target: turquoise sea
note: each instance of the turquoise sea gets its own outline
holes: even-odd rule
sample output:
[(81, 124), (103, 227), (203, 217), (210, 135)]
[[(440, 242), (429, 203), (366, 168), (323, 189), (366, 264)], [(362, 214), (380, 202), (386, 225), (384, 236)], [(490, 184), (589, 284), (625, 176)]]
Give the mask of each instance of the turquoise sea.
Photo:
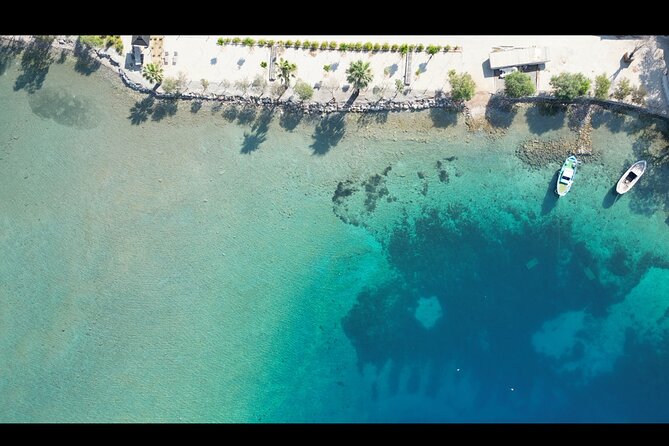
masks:
[[(489, 111), (490, 125), (468, 125), (463, 115), (440, 110), (310, 117), (273, 110), (153, 100), (125, 89), (115, 73), (88, 60), (56, 54), (46, 59), (37, 47), (21, 53), (0, 46), (0, 422), (669, 422), (669, 142), (666, 122), (591, 109), (591, 155), (584, 155), (571, 193), (558, 200), (553, 192), (556, 172), (577, 137), (573, 110), (533, 105)], [(617, 199), (611, 189), (625, 169), (636, 159), (647, 159), (650, 168), (631, 192)]]

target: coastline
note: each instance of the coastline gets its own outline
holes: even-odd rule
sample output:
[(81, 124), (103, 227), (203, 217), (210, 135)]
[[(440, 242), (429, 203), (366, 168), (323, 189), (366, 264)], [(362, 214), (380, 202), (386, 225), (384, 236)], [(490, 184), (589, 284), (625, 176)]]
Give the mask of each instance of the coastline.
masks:
[[(160, 92), (132, 80), (126, 71), (107, 51), (94, 48), (85, 48), (89, 55), (94, 57), (101, 65), (116, 72), (124, 85), (132, 91), (152, 96), (162, 100), (173, 100), (218, 102), (233, 105), (243, 105), (270, 108), (278, 107), (283, 110), (324, 116), (330, 113), (366, 113), (400, 111), (416, 111), (437, 108), (463, 113), (467, 118), (485, 118), (489, 107), (507, 107), (511, 104), (549, 103), (559, 105), (595, 105), (615, 112), (636, 112), (655, 118), (661, 118), (669, 123), (669, 111), (619, 101), (598, 99), (591, 96), (581, 96), (571, 101), (559, 100), (545, 91), (533, 96), (512, 98), (502, 94), (493, 94), (479, 90), (470, 101), (458, 102), (452, 100), (441, 91), (431, 97), (400, 100), (382, 98), (375, 101), (362, 100), (350, 102), (337, 101), (333, 98), (327, 102), (320, 101), (300, 102), (291, 99), (280, 99), (250, 95), (203, 94), (195, 92), (169, 93)], [(64, 38), (57, 36), (51, 44), (51, 50), (57, 49), (74, 55), (76, 40)], [(10, 36), (0, 35), (0, 41), (9, 42), (19, 42), (22, 46), (21, 51), (33, 40), (33, 36)]]

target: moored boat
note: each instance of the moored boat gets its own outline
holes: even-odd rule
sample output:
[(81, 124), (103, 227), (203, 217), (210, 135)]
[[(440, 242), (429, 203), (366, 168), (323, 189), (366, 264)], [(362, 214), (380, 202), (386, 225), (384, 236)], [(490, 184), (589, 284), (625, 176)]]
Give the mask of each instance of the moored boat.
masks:
[(645, 160), (640, 160), (633, 164), (622, 176), (619, 180), (616, 186), (616, 192), (619, 194), (623, 194), (630, 190), (636, 183), (645, 171), (647, 164)]
[(567, 194), (571, 188), (577, 168), (577, 166), (579, 163), (575, 156), (571, 154), (565, 161), (560, 171), (558, 176), (556, 188), (556, 192), (559, 196), (563, 196)]

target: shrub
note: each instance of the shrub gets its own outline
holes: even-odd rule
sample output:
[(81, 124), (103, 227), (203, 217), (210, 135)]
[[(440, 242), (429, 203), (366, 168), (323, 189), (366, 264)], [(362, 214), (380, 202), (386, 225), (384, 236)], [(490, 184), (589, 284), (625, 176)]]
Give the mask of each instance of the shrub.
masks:
[(267, 82), (263, 76), (259, 74), (257, 75), (256, 75), (252, 83), (251, 84), (251, 88), (256, 92), (258, 96), (262, 96), (264, 93), (267, 87)]
[(178, 84), (178, 80), (176, 78), (172, 77), (165, 77), (161, 85), (161, 86), (165, 93), (171, 94), (177, 91)]
[(611, 82), (605, 74), (602, 74), (595, 77), (595, 90), (594, 94), (596, 98), (601, 99), (607, 99), (609, 95), (609, 91), (611, 84)]
[(242, 40), (238, 37), (234, 37), (233, 39), (232, 37), (232, 43), (235, 44), (235, 45), (240, 43), (241, 41)]
[(293, 46), (293, 41), (291, 40), (286, 40), (285, 45), (286, 47), (290, 47)]
[(354, 44), (354, 47), (355, 51), (361, 51), (363, 47), (363, 43), (359, 42), (358, 42)]
[(451, 86), (451, 96), (454, 101), (469, 100), (473, 97), (476, 89), (476, 85), (469, 73), (456, 74), (455, 70), (450, 70), (448, 74), (448, 79)]
[(246, 46), (253, 47), (255, 43), (255, 40), (252, 38), (248, 37), (242, 40), (242, 46)]
[(259, 39), (257, 42), (258, 46), (265, 46), (266, 42), (266, 40), (264, 39)]
[(333, 41), (329, 42), (329, 49), (332, 50), (336, 50), (337, 46), (337, 42), (336, 41)]
[[(276, 43), (278, 46), (283, 47), (284, 47), (284, 41), (282, 40), (278, 40)], [(270, 45), (269, 44), (269, 40), (268, 42), (268, 46), (272, 46)]]
[(267, 41), (267, 46), (270, 47), (274, 45), (275, 41), (271, 39), (270, 39), (268, 40)]
[(83, 36), (79, 36), (79, 40), (81, 43), (86, 45), (92, 48), (98, 47), (102, 47), (105, 43), (105, 41), (102, 36), (96, 35), (81, 35)]
[(400, 47), (396, 44), (392, 44), (390, 49), (392, 53), (393, 52), (397, 52), (399, 48)]
[(302, 80), (298, 80), (294, 86), (294, 90), (302, 101), (309, 100), (313, 95), (314, 91), (312, 87), (308, 84)]
[(321, 41), (320, 48), (322, 50), (324, 50), (328, 48), (328, 43), (327, 41), (323, 41), (322, 43)]
[(376, 51), (380, 51), (381, 49), (381, 44), (377, 43), (376, 42), (373, 46), (373, 50)]
[(387, 43), (383, 43), (382, 47), (381, 45), (382, 51), (389, 51), (390, 47), (390, 45), (386, 42)]
[(363, 49), (366, 51), (371, 51), (373, 48), (373, 44), (370, 42), (366, 42), (365, 44), (364, 42)]
[(426, 49), (426, 52), (430, 55), (432, 56), (439, 52), (441, 48), (441, 46), (437, 45), (428, 45)]
[(451, 50), (451, 46), (448, 44), (444, 46), (444, 52), (450, 52)]
[(267, 68), (268, 65), (266, 61), (261, 61), (260, 64), (261, 68)]
[(296, 40), (294, 43), (294, 47), (295, 49), (299, 49), (301, 46), (301, 42), (300, 40)]
[(399, 50), (400, 54), (405, 55), (408, 53), (409, 49), (409, 45), (405, 43), (399, 47)]
[(417, 51), (418, 53), (423, 51), (424, 47), (424, 45), (422, 44), (418, 44), (415, 49), (416, 53)]
[(562, 73), (556, 76), (552, 76), (549, 83), (553, 87), (555, 96), (560, 99), (567, 100), (572, 100), (577, 97), (587, 94), (590, 84), (590, 80), (581, 73)]
[(315, 41), (311, 43), (310, 47), (313, 51), (314, 50), (318, 49), (319, 45), (318, 42)]
[(409, 52), (413, 52), (415, 48), (415, 45), (411, 44), (409, 45), (408, 46), (408, 50)]
[(114, 47), (116, 51), (119, 55), (122, 55), (123, 53), (124, 46), (122, 41), (119, 36), (118, 40), (115, 42)]
[(647, 91), (644, 86), (641, 85), (637, 87), (638, 88), (632, 90), (632, 98), (631, 98), (633, 102), (639, 105), (644, 105), (645, 103), (645, 98), (647, 94)]
[(346, 51), (348, 48), (348, 44), (345, 42), (343, 42), (339, 44), (339, 50), (344, 51)]
[(632, 93), (632, 88), (629, 79), (623, 78), (617, 85), (617, 86), (613, 93), (613, 97), (618, 100), (623, 100)]
[(230, 44), (232, 39), (228, 37), (223, 39), (225, 45), (226, 44)]
[(508, 96), (515, 98), (525, 96), (530, 96), (534, 94), (536, 89), (530, 75), (519, 71), (516, 71), (507, 75), (504, 80), (505, 82), (505, 91)]
[(312, 43), (308, 40), (306, 40), (302, 42), (302, 48), (304, 49), (308, 49), (311, 44)]
[(223, 46), (225, 42), (223, 38), (221, 36), (219, 39), (218, 37), (216, 44), (219, 46)]

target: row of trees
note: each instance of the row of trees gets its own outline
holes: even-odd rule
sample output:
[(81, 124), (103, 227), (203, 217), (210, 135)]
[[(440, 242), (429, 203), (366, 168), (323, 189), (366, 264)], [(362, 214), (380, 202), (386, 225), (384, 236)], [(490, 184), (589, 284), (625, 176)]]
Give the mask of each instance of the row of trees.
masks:
[[(162, 66), (151, 63), (144, 65), (143, 77), (157, 85), (162, 84), (163, 90), (168, 93), (183, 92), (187, 88), (188, 80), (185, 73), (180, 72), (177, 78), (167, 77), (165, 79)], [(470, 100), (475, 93), (476, 85), (469, 73), (457, 73), (452, 69), (448, 74), (448, 79), (451, 86), (451, 98), (456, 101)], [(369, 62), (359, 60), (351, 63), (346, 72), (346, 79), (353, 87), (357, 94), (363, 89), (367, 88), (374, 78)], [(297, 65), (282, 58), (277, 65), (278, 72), (277, 76), (281, 82), (282, 90), (277, 92), (281, 95), (290, 85), (291, 79), (296, 78)], [(245, 93), (251, 86), (262, 95), (267, 85), (263, 77), (258, 75), (251, 84), (248, 80), (239, 80), (234, 85)], [(311, 86), (302, 80), (298, 80), (294, 87), (294, 91), (302, 101), (311, 99), (314, 92)], [(396, 79), (395, 88), (397, 93), (402, 93), (404, 89), (403, 81)], [(201, 79), (204, 92), (210, 84), (206, 79)], [(339, 87), (331, 85), (327, 88), (333, 92)]]
[(120, 35), (81, 35), (77, 38), (81, 43), (91, 48), (100, 48), (104, 46), (107, 50), (112, 45), (119, 55), (122, 55), (124, 46), (123, 45)]
[[(623, 78), (617, 85), (612, 95), (608, 95), (612, 83), (604, 73), (595, 77), (594, 96), (600, 99), (607, 99), (611, 96), (617, 100), (624, 100), (629, 96), (631, 96), (632, 101), (640, 105), (644, 105), (647, 92), (643, 86), (632, 87), (629, 79)], [(566, 100), (571, 100), (579, 96), (588, 95), (591, 84), (591, 80), (581, 73), (562, 73), (551, 78), (550, 83), (554, 90), (554, 95), (558, 98)]]
[[(595, 77), (594, 96), (599, 99), (607, 99), (611, 96), (618, 100), (624, 100), (631, 95), (632, 102), (643, 105), (647, 92), (644, 86), (632, 87), (629, 80), (625, 78), (618, 83), (613, 93), (609, 94), (611, 82), (605, 73)], [(581, 73), (563, 73), (551, 77), (550, 84), (553, 89), (554, 96), (563, 100), (571, 100), (589, 93), (591, 85), (591, 80)], [(517, 71), (505, 76), (505, 94), (515, 98), (533, 95), (536, 91), (534, 83), (528, 74)]]
[(316, 49), (327, 50), (351, 51), (398, 52), (405, 54), (408, 52), (426, 52), (432, 56), (443, 49), (444, 52), (457, 51), (461, 49), (458, 45), (454, 46), (448, 45), (444, 46), (428, 44), (430, 45), (419, 44), (415, 45), (406, 43), (402, 44), (376, 43), (368, 42), (364, 43), (360, 42), (353, 43), (330, 41), (321, 41), (323, 42), (304, 40), (305, 41), (295, 40), (280, 40), (276, 41), (269, 39), (260, 39), (256, 40), (249, 37), (243, 39), (237, 37), (233, 38), (219, 38), (216, 44), (220, 46), (231, 44), (251, 47), (255, 46), (264, 47), (270, 47), (276, 44), (285, 48), (305, 49), (318, 50)]

